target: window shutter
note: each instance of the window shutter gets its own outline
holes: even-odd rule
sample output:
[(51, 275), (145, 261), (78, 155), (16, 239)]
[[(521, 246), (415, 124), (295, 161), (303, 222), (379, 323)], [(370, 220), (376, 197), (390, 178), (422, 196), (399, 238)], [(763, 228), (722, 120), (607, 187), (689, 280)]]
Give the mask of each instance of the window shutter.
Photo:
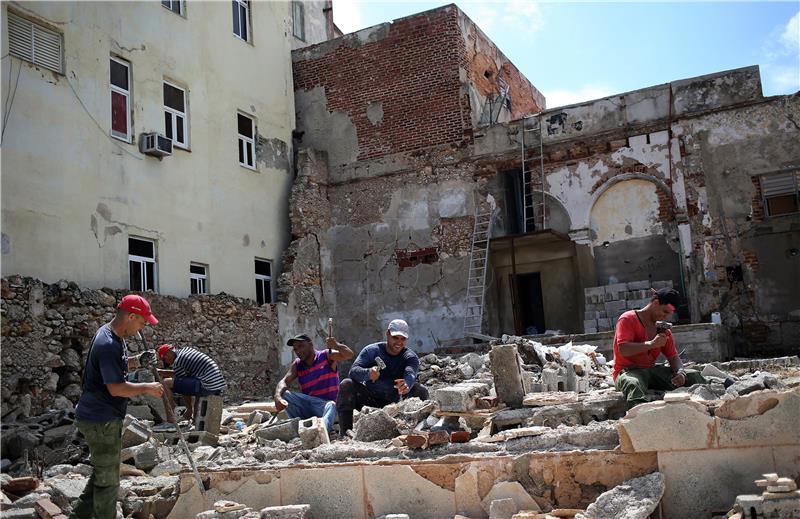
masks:
[(765, 198), (784, 195), (788, 195), (796, 193), (798, 189), (797, 184), (800, 173), (792, 171), (792, 172), (779, 173), (775, 174), (765, 175), (761, 177), (761, 183), (762, 193)]
[(27, 61), (33, 62), (33, 50), (32, 23), (27, 20), (8, 12), (8, 28), (9, 50), (12, 55)]
[(63, 71), (62, 62), (62, 35), (58, 33), (45, 28), (31, 21), (9, 12), (8, 18), (9, 51), (12, 55), (41, 67), (60, 73)]

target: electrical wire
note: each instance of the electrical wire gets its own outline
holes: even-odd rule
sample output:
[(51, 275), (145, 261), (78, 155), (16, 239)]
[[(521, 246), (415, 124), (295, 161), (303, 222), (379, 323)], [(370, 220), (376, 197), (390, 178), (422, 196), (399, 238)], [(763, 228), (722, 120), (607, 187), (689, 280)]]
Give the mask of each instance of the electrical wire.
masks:
[(77, 93), (69, 78), (65, 74), (65, 78), (73, 94), (81, 106), (88, 116), (95, 124), (104, 136), (113, 144), (122, 151), (135, 158), (138, 160), (144, 160), (143, 158), (129, 151), (120, 145), (110, 136), (108, 134), (99, 122), (94, 118)]
[(11, 77), (13, 74), (13, 59), (10, 63), (9, 80), (9, 92), (6, 99), (7, 109), (4, 104), (4, 114), (2, 131), (0, 134), (0, 145), (2, 144), (9, 119), (10, 119), (11, 112), (18, 87), (19, 78), (21, 74), (22, 62), (20, 61), (14, 88), (13, 93), (10, 91)]

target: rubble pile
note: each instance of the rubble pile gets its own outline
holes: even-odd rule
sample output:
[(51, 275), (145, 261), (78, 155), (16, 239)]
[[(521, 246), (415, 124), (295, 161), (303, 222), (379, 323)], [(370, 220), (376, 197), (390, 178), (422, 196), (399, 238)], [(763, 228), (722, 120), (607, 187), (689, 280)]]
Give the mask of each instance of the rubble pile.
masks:
[[(249, 402), (220, 409), (216, 423), (201, 428), (200, 422), (182, 424), (195, 463), (201, 472), (288, 467), (392, 458), (428, 460), (453, 455), (486, 456), (519, 455), (536, 451), (626, 451), (626, 444), (619, 430), (624, 421), (628, 435), (637, 430), (636, 417), (657, 407), (689, 403), (711, 416), (746, 415), (747, 398), (761, 390), (780, 391), (800, 385), (800, 359), (793, 357), (745, 365), (709, 364), (697, 367), (712, 383), (650, 395), (666, 401), (642, 405), (626, 415), (625, 399), (612, 386), (609, 363), (591, 347), (569, 343), (559, 347), (547, 346), (521, 337), (505, 336), (486, 354), (471, 353), (459, 357), (422, 355), (420, 377), (430, 388), (431, 401), (408, 397), (379, 409), (365, 407), (354, 414), (354, 429), (345, 439), (328, 432), (320, 418), (291, 419), (269, 402)], [(3, 426), (3, 510), (35, 510), (56, 507), (66, 515), (90, 475), (87, 452), (75, 430), (72, 408), (31, 416), (20, 413)], [(120, 513), (125, 517), (167, 518), (180, 495), (179, 475), (191, 472), (189, 461), (178, 444), (176, 433), (163, 425), (163, 408), (152, 402), (132, 402), (124, 424)], [(558, 517), (615, 517), (615, 506), (628, 499), (638, 503), (625, 517), (645, 517), (657, 505), (663, 491), (663, 478), (652, 474), (639, 479), (650, 483), (628, 482), (600, 496), (587, 510), (559, 510)], [(481, 507), (488, 517), (552, 517), (550, 495), (512, 481), (498, 481), (482, 499)], [(265, 508), (230, 502), (220, 502), (197, 516), (204, 519), (238, 517), (307, 517), (309, 506)], [(770, 489), (777, 491), (792, 487), (784, 480), (770, 481)], [(644, 497), (641, 489), (654, 489)]]

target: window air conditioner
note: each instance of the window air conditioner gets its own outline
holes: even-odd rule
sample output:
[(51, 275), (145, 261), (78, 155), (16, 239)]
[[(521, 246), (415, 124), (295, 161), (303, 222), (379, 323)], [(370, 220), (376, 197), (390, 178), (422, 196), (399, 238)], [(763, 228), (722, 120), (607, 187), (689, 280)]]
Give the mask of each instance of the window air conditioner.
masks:
[(171, 139), (155, 132), (141, 134), (140, 139), (139, 146), (142, 153), (157, 157), (171, 156), (173, 147)]

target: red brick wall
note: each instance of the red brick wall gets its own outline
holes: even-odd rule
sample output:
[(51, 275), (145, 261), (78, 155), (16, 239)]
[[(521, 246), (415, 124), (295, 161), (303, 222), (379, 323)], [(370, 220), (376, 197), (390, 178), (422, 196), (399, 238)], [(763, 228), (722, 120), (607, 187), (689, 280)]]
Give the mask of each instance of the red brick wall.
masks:
[[(387, 36), (376, 41), (357, 41), (353, 35), (342, 38), (324, 54), (321, 46), (307, 48), (294, 55), (294, 90), (309, 90), (323, 85), (330, 111), (346, 112), (356, 128), (359, 149), (358, 160), (370, 159), (389, 154), (451, 143), (456, 144), (471, 140), (471, 117), (469, 104), (462, 95), (458, 67), (466, 67), (466, 51), (458, 23), (458, 11), (453, 5), (394, 21), (389, 27)], [(367, 117), (367, 105), (375, 102), (382, 102), (383, 120), (374, 125)], [(320, 45), (329, 47), (332, 41)]]

